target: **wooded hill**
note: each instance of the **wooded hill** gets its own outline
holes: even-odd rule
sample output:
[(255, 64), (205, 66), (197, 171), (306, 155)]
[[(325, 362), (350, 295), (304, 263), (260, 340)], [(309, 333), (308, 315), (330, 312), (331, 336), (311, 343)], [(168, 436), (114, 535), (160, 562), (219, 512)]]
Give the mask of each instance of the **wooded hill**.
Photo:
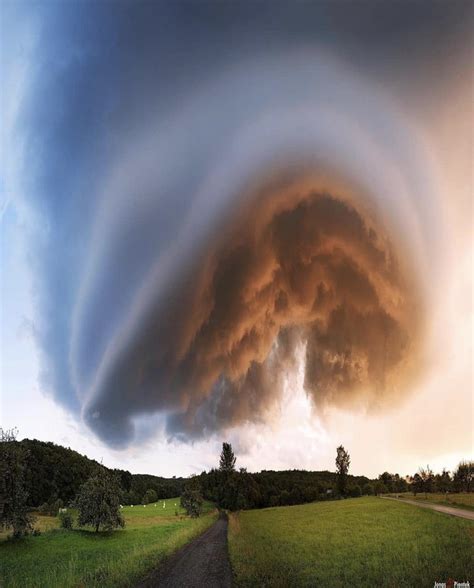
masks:
[[(45, 504), (52, 504), (59, 500), (68, 505), (74, 500), (82, 484), (93, 474), (99, 463), (71, 449), (49, 442), (25, 439), (19, 442), (27, 451), (26, 486), (29, 507), (38, 507)], [(237, 491), (252, 496), (241, 506), (245, 508), (259, 506), (275, 506), (279, 504), (296, 504), (319, 499), (330, 498), (336, 487), (336, 474), (328, 471), (313, 472), (304, 470), (270, 471), (265, 470), (254, 474), (246, 474), (239, 478)], [(148, 490), (154, 490), (158, 499), (174, 497), (182, 494), (186, 479), (181, 477), (167, 478), (145, 474), (132, 474), (128, 471), (115, 469), (122, 491), (122, 504), (141, 504)], [(198, 476), (205, 498), (214, 499), (220, 483), (216, 476), (215, 469)], [(356, 488), (356, 493), (371, 481), (367, 478), (348, 475), (348, 488)], [(245, 489), (239, 488), (244, 483)]]
[[(219, 504), (224, 508), (234, 510), (252, 508), (260, 508), (299, 504), (321, 500), (334, 499), (338, 494), (336, 473), (327, 471), (316, 471), (296, 470), (274, 471), (265, 470), (252, 474), (242, 470), (225, 474), (218, 470), (214, 469), (209, 472), (204, 472), (198, 477), (201, 489), (205, 498)], [(364, 476), (355, 476), (347, 475), (347, 496), (357, 496), (374, 493), (374, 483)]]
[[(99, 465), (97, 461), (88, 458), (71, 449), (49, 442), (25, 439), (19, 442), (27, 451), (27, 463), (25, 475), (26, 488), (29, 506), (34, 507), (60, 500), (66, 505), (75, 498), (81, 485), (90, 477)], [(140, 504), (146, 491), (150, 489), (154, 490), (159, 498), (168, 498), (181, 495), (185, 478), (166, 478), (152, 475), (132, 474), (127, 470), (113, 470), (118, 476), (123, 493), (123, 503)]]

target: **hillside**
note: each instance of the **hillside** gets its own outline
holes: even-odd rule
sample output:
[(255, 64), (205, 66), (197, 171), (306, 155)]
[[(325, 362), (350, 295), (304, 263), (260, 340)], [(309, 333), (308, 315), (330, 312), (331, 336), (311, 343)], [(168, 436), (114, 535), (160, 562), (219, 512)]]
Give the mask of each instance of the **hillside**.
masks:
[[(74, 499), (80, 487), (90, 476), (99, 465), (97, 461), (93, 460), (71, 449), (53, 443), (36, 440), (24, 439), (19, 443), (28, 450), (26, 473), (26, 487), (29, 497), (29, 506), (36, 507), (44, 503), (60, 499), (66, 504)], [(128, 471), (115, 469), (114, 472), (118, 475), (124, 495), (124, 503), (141, 503), (144, 493), (149, 489), (155, 490), (159, 498), (167, 498), (180, 495), (184, 482), (184, 478), (166, 478), (152, 475), (132, 474)]]
[[(59, 499), (67, 504), (73, 501), (80, 487), (91, 475), (99, 465), (97, 461), (91, 459), (71, 449), (53, 443), (36, 440), (25, 439), (20, 442), (28, 451), (26, 474), (26, 487), (29, 497), (28, 501), (31, 507), (37, 507), (45, 503), (51, 503)], [(252, 499), (248, 502), (250, 507), (259, 507), (301, 503), (324, 499), (331, 496), (336, 487), (336, 474), (328, 471), (316, 471), (294, 470), (278, 471), (264, 470), (258, 473), (246, 474), (242, 480), (251, 489)], [(146, 474), (133, 474), (125, 470), (113, 469), (119, 479), (123, 494), (122, 498), (123, 504), (137, 504), (142, 503), (145, 492), (150, 489), (156, 492), (158, 500), (181, 495), (186, 479), (181, 477), (168, 478)], [(216, 492), (220, 483), (214, 469), (208, 473), (204, 472), (199, 476), (204, 496), (210, 500), (217, 500)], [(354, 476), (348, 475), (349, 492), (357, 488), (355, 496), (370, 480), (363, 476)]]

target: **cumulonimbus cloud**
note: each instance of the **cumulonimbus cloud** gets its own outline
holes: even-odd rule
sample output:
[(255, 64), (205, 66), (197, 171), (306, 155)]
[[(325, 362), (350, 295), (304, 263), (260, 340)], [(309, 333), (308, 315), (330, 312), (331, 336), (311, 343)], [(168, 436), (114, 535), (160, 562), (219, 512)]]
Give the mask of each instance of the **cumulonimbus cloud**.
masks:
[[(135, 157), (136, 148), (121, 159), (118, 171), (106, 183), (88, 265), (76, 309), (70, 358), (85, 419), (103, 438), (119, 446), (131, 442), (140, 428), (140, 416), (158, 414), (169, 435), (190, 438), (209, 435), (224, 428), (269, 419), (290, 371), (299, 368), (295, 350), (304, 345), (305, 388), (317, 408), (332, 404), (380, 407), (409, 391), (409, 382), (421, 364), (426, 255), (435, 246), (431, 232), (436, 222), (436, 193), (430, 182), (429, 167), (413, 135), (405, 136), (401, 119), (387, 101), (333, 60), (303, 53), (283, 61), (272, 60), (238, 70), (200, 94), (178, 116), (163, 140), (150, 133), (138, 143), (149, 157)], [(175, 207), (179, 210), (171, 235), (161, 236), (160, 215)], [(264, 76), (265, 84), (250, 84), (246, 102), (232, 103), (232, 91)], [(422, 220), (423, 202), (431, 201), (429, 231)], [(189, 150), (189, 137), (202, 137), (205, 145)], [(220, 115), (211, 115), (217, 102), (231, 105)], [(278, 93), (268, 109), (264, 87)], [(110, 285), (119, 283), (121, 291), (110, 297)], [(321, 78), (326, 86), (318, 92)]]
[[(317, 411), (333, 405), (380, 409), (407, 394), (423, 363), (425, 328), (431, 302), (430, 287), (438, 281), (444, 229), (434, 167), (415, 121), (377, 83), (377, 49), (396, 50), (372, 30), (370, 39), (361, 44), (360, 63), (367, 62), (367, 73), (334, 56), (316, 5), (299, 13), (294, 42), (280, 39), (270, 51), (263, 45), (251, 56), (243, 36), (241, 50), (210, 61), (211, 40), (194, 56), (193, 39), (201, 38), (200, 21), (172, 4), (162, 9), (187, 43), (184, 56), (173, 54), (175, 39), (156, 34), (155, 25), (165, 27), (167, 19), (150, 20), (147, 11), (138, 11), (133, 30), (127, 9), (88, 18), (81, 12), (81, 28), (68, 16), (72, 38), (47, 45), (24, 116), (26, 144), (42, 146), (24, 171), (26, 194), (35, 194), (42, 228), (32, 238), (39, 300), (38, 337), (47, 384), (57, 399), (79, 416), (106, 442), (117, 447), (141, 441), (150, 430), (150, 414), (167, 435), (189, 440), (242, 424), (270, 420), (290, 372), (304, 369), (304, 387)], [(337, 51), (347, 54), (357, 41), (345, 34), (347, 17), (337, 12), (341, 21)], [(421, 61), (433, 33), (429, 25), (421, 35), (415, 25), (411, 43), (420, 43)], [(312, 23), (301, 42), (299, 32), (309, 10), (325, 43), (315, 43)], [(394, 78), (395, 96), (403, 97), (410, 80)], [(62, 30), (52, 18), (42, 35), (46, 43), (49, 29)], [(223, 45), (218, 28), (208, 25), (218, 46)], [(57, 44), (70, 49), (57, 61)], [(400, 74), (399, 54), (393, 63), (394, 76)]]
[(421, 316), (414, 277), (404, 274), (390, 242), (353, 205), (330, 194), (314, 192), (311, 181), (287, 186), (279, 191), (275, 184), (242, 212), (237, 210), (222, 226), (223, 235), (195, 255), (192, 265), (180, 273), (161, 301), (150, 308), (136, 337), (128, 341), (91, 401), (87, 415), (92, 425), (98, 422), (112, 430), (133, 412), (166, 411), (168, 433), (189, 436), (209, 434), (223, 428), (260, 420), (280, 397), (286, 373), (297, 368), (296, 350), (301, 343), (305, 346), (305, 387), (316, 405), (343, 404), (360, 401), (381, 405), (387, 397), (402, 393), (407, 374), (418, 360)]

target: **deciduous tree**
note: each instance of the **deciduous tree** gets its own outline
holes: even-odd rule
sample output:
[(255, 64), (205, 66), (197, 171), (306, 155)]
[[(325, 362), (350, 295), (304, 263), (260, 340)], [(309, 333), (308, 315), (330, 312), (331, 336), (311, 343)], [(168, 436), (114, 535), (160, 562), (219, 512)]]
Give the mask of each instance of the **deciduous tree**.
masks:
[(158, 499), (158, 497), (156, 491), (152, 489), (148, 489), (145, 494), (143, 498), (143, 503), (146, 504), (155, 503)]
[(459, 491), (471, 492), (474, 476), (474, 462), (469, 462), (463, 461), (459, 464), (454, 476), (454, 481), (455, 485)]
[(193, 476), (186, 485), (180, 499), (181, 505), (185, 510), (187, 514), (193, 518), (199, 517), (202, 511), (203, 499), (198, 478)]
[(443, 469), (442, 473), (435, 476), (435, 483), (437, 491), (444, 493), (450, 491), (452, 482), (449, 472), (445, 469)]
[(97, 533), (100, 529), (107, 530), (125, 526), (124, 520), (120, 512), (120, 501), (121, 489), (116, 476), (103, 467), (99, 467), (96, 473), (85, 482), (81, 489), (76, 501), (77, 507), (79, 512), (78, 523), (81, 526), (85, 525), (94, 527)]
[(418, 493), (423, 491), (423, 481), (419, 473), (415, 473), (415, 474), (411, 479), (411, 489), (415, 497)]
[(427, 465), (426, 469), (421, 467), (419, 471), (419, 476), (421, 480), (422, 488), (426, 498), (427, 492), (432, 492), (433, 488), (433, 484), (434, 478), (433, 471)]
[(0, 528), (12, 528), (14, 537), (20, 537), (29, 533), (33, 527), (33, 517), (28, 513), (27, 502), (28, 493), (25, 488), (25, 474), (27, 453), (23, 446), (16, 441), (17, 429), (5, 430), (0, 428)]

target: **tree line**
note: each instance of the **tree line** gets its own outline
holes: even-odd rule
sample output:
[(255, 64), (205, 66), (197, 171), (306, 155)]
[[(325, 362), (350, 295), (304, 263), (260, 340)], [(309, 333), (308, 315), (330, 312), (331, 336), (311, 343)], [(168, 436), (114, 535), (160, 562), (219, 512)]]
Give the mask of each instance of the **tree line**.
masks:
[(375, 494), (413, 492), (472, 492), (474, 469), (474, 462), (461, 462), (452, 475), (447, 470), (435, 475), (429, 467), (422, 468), (410, 478), (384, 472), (376, 479), (349, 475), (350, 455), (342, 445), (336, 449), (335, 472), (326, 471), (314, 472), (302, 470), (247, 472), (246, 468), (237, 468), (237, 459), (230, 444), (223, 443), (218, 466), (188, 479), (133, 474), (124, 470), (112, 470), (71, 450), (54, 444), (31, 440), (16, 441), (16, 432), (0, 430), (0, 527), (12, 527), (14, 535), (19, 536), (33, 531), (32, 510), (60, 516), (62, 527), (70, 528), (72, 524), (71, 516), (63, 507), (76, 507), (79, 513), (78, 525), (91, 525), (96, 530), (123, 526), (124, 522), (119, 510), (121, 505), (154, 503), (158, 500), (181, 495), (181, 503), (190, 516), (199, 516), (204, 500), (209, 500), (222, 509), (237, 510), (291, 505), (309, 502)]
[(350, 459), (349, 455), (342, 446), (337, 449), (336, 472), (323, 471), (315, 472), (300, 470), (277, 471), (265, 470), (258, 473), (250, 473), (244, 468), (236, 468), (237, 459), (230, 443), (223, 443), (218, 467), (191, 478), (185, 488), (183, 506), (192, 516), (196, 516), (203, 498), (213, 502), (223, 509), (233, 511), (238, 510), (302, 504), (319, 500), (329, 500), (341, 497), (356, 497), (366, 493), (373, 493), (371, 480), (364, 476), (353, 476), (348, 474)]
[(424, 492), (469, 492), (473, 490), (474, 462), (461, 462), (452, 475), (445, 470), (440, 474), (434, 474), (429, 467), (421, 469), (412, 476), (402, 477), (398, 474), (384, 473), (372, 480), (364, 476), (353, 476), (349, 474), (350, 462), (350, 455), (342, 445), (337, 448), (335, 461), (336, 471), (313, 472), (304, 470), (247, 472), (245, 468), (236, 468), (237, 459), (229, 443), (223, 443), (218, 467), (191, 478), (185, 488), (183, 505), (193, 517), (197, 515), (203, 498), (216, 503), (220, 508), (228, 510), (237, 510), (292, 505), (322, 500), (329, 500), (366, 495), (378, 495), (387, 493)]
[[(20, 538), (31, 533), (40, 534), (39, 530), (34, 528), (35, 518), (32, 513), (29, 483), (33, 480), (29, 468), (31, 461), (31, 454), (28, 444), (16, 441), (17, 433), (16, 429), (6, 430), (0, 428), (0, 528), (11, 529), (13, 538)], [(88, 476), (79, 487), (73, 501), (69, 504), (77, 509), (79, 526), (92, 526), (96, 532), (125, 526), (125, 522), (120, 511), (120, 499), (123, 494), (118, 474), (88, 459), (93, 465), (82, 462), (83, 473)], [(47, 502), (37, 509), (60, 517), (61, 528), (70, 529), (73, 525), (72, 513), (62, 507), (63, 502), (55, 494), (50, 494), (52, 513)], [(78, 471), (76, 467), (66, 478), (65, 491), (64, 496), (68, 496)]]
[[(102, 466), (96, 461), (88, 458), (71, 449), (49, 442), (25, 439), (21, 441), (10, 439), (10, 443), (17, 447), (17, 451), (22, 454), (24, 463), (24, 488), (27, 495), (27, 506), (31, 508), (41, 508), (46, 512), (50, 510), (57, 512), (58, 508), (65, 507), (71, 504), (77, 495), (83, 483), (93, 475)], [(123, 505), (154, 502), (152, 491), (159, 498), (170, 498), (178, 496), (182, 493), (186, 478), (167, 478), (144, 474), (133, 474), (126, 470), (116, 469), (108, 469), (117, 477), (121, 493), (121, 501)]]

